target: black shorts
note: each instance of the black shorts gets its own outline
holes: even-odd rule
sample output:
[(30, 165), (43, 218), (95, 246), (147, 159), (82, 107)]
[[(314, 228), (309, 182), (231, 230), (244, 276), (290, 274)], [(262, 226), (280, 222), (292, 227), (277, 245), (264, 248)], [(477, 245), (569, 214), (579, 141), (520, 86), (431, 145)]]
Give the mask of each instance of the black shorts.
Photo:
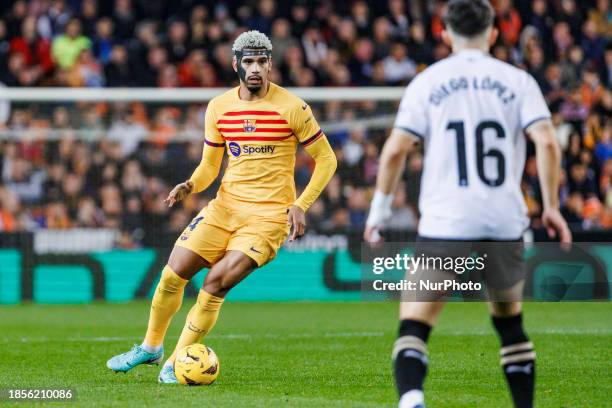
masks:
[(524, 243), (522, 239), (510, 241), (483, 240), (475, 241), (440, 239), (418, 236), (416, 242), (415, 255), (423, 255), (427, 257), (455, 258), (460, 257), (483, 257), (483, 268), (479, 270), (474, 269), (459, 277), (460, 280), (480, 281), (485, 283), (487, 287), (500, 290), (510, 288), (525, 278), (526, 268), (524, 257)]

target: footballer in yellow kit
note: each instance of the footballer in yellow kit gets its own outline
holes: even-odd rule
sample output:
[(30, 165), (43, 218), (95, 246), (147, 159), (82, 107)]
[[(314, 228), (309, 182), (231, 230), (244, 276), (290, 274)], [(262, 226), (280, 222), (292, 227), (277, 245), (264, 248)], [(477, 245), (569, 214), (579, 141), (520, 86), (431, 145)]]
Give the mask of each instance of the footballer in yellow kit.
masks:
[[(260, 266), (272, 259), (288, 234), (287, 211), (294, 204), (306, 211), (316, 196), (303, 195), (297, 202), (294, 181), (295, 154), (298, 143), (310, 150), (320, 149), (331, 150), (308, 105), (280, 86), (271, 83), (264, 98), (254, 101), (242, 101), (239, 96), (239, 86), (213, 99), (208, 106), (205, 121), (205, 156), (218, 156), (225, 150), (229, 159), (227, 168), (216, 198), (209, 203), (185, 230), (176, 243), (197, 253), (212, 264), (222, 257), (227, 250), (238, 250), (248, 255)], [(209, 180), (196, 172), (192, 178), (196, 192), (206, 187), (197, 180)]]
[[(304, 234), (305, 226), (305, 213), (325, 187), (336, 169), (336, 159), (332, 149), (307, 104), (285, 89), (269, 81), (272, 45), (265, 35), (256, 31), (248, 31), (237, 37), (232, 48), (234, 55), (232, 65), (240, 80), (240, 85), (211, 100), (206, 109), (203, 157), (190, 179), (176, 186), (165, 201), (171, 206), (191, 194), (203, 191), (217, 178), (224, 155), (228, 156), (228, 164), (216, 197), (195, 217), (178, 238), (160, 279), (152, 300), (147, 331), (142, 344), (134, 346), (130, 351), (115, 356), (107, 361), (107, 367), (116, 372), (126, 372), (139, 364), (157, 364), (163, 360), (163, 340), (172, 318), (181, 306), (185, 286), (194, 275), (203, 268), (210, 268), (196, 302), (189, 312), (182, 332), (173, 352), (164, 364), (158, 378), (160, 383), (178, 383), (173, 367), (176, 352), (189, 345), (198, 342), (213, 328), (225, 297), (230, 290), (254, 270), (272, 260), (289, 234), (291, 241)], [(294, 178), (295, 154), (299, 143), (315, 160), (315, 168), (310, 181), (301, 195), (296, 197)]]

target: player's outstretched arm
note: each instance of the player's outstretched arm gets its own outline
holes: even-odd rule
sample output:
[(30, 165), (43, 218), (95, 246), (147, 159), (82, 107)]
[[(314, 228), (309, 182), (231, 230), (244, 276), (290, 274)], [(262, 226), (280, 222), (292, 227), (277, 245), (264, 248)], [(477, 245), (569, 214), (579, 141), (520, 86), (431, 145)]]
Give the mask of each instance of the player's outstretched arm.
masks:
[(391, 204), (393, 200), (393, 191), (395, 191), (404, 168), (407, 155), (413, 151), (417, 145), (419, 140), (416, 136), (400, 128), (394, 128), (386, 142), (382, 150), (377, 178), (376, 187), (364, 233), (364, 239), (368, 242), (376, 242), (380, 240), (380, 236), (378, 232), (382, 223), (391, 215)]
[(304, 148), (315, 161), (315, 168), (308, 184), (300, 196), (289, 210), (288, 217), (288, 222), (292, 225), (293, 229), (290, 239), (292, 241), (303, 234), (305, 229), (305, 213), (319, 196), (335, 172), (337, 165), (336, 157), (327, 139), (323, 136), (313, 143)]
[(566, 222), (563, 218), (559, 210), (559, 180), (560, 172), (561, 150), (558, 142), (555, 136), (554, 129), (549, 119), (537, 121), (525, 130), (536, 146), (536, 153), (537, 167), (542, 193), (543, 206), (542, 221), (550, 238), (558, 237), (560, 242), (568, 244), (572, 242), (572, 236)]
[(164, 201), (171, 207), (176, 203), (184, 199), (188, 194), (200, 192), (207, 188), (218, 176), (224, 152), (223, 148), (216, 146), (211, 146), (205, 143), (203, 151), (202, 159), (200, 163), (193, 173), (189, 180), (175, 186)]

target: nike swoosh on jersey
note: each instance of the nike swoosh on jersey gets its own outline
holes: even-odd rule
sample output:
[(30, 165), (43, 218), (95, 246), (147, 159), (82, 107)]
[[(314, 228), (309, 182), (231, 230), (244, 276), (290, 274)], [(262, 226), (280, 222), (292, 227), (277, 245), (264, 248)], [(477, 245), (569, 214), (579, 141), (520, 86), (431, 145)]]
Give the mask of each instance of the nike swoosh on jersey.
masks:
[(257, 250), (253, 247), (250, 247), (250, 250), (256, 252), (260, 254), (261, 254), (263, 253)]

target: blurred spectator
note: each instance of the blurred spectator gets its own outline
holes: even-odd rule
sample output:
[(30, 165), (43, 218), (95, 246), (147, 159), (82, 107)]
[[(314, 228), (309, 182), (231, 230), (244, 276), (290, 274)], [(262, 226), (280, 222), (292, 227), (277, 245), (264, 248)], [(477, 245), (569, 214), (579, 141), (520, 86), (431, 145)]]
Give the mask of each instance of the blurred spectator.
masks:
[(591, 62), (595, 64), (599, 63), (603, 56), (605, 45), (605, 39), (599, 35), (595, 21), (588, 20), (584, 23), (583, 30), (583, 35), (581, 45), (587, 59)]
[(604, 130), (603, 130), (601, 139), (597, 141), (594, 151), (595, 154), (600, 163), (605, 163), (612, 159), (612, 123), (609, 119), (608, 122)]
[(39, 202), (43, 196), (43, 191), (42, 186), (45, 176), (44, 172), (34, 168), (31, 163), (20, 157), (15, 157), (6, 163), (3, 172), (2, 177), (4, 184), (12, 193), (16, 194), (21, 202), (31, 204)]
[[(534, 0), (532, 3), (532, 12), (531, 17), (528, 23), (538, 30), (539, 35), (542, 40), (542, 44), (546, 46), (551, 43), (552, 31), (554, 24), (554, 20), (553, 16), (550, 12), (548, 2), (545, 0)], [(550, 55), (550, 48), (546, 54)]]
[(366, 212), (369, 207), (370, 202), (367, 198), (365, 189), (361, 187), (353, 188), (348, 195), (347, 204), (348, 204), (350, 225), (356, 229), (361, 228), (365, 225)]
[(82, 24), (83, 30), (84, 35), (91, 38), (95, 36), (99, 17), (97, 0), (83, 0), (81, 4), (80, 13), (80, 19)]
[(178, 71), (179, 81), (182, 87), (194, 87), (200, 85), (199, 76), (206, 59), (204, 52), (197, 49), (190, 52), (186, 60), (179, 65)]
[(155, 46), (150, 48), (147, 57), (147, 64), (144, 65), (138, 70), (136, 78), (138, 78), (140, 86), (151, 87), (155, 87), (158, 85), (158, 81), (162, 68), (167, 64), (167, 52), (162, 46)]
[(25, 0), (18, 0), (12, 3), (12, 8), (5, 15), (6, 27), (6, 31), (9, 38), (13, 38), (18, 36), (20, 34), (22, 22), (27, 15), (27, 4)]
[(389, 11), (387, 18), (390, 23), (390, 35), (396, 40), (404, 40), (408, 38), (409, 34), (409, 24), (410, 24), (408, 16), (406, 12), (404, 0), (388, 0), (388, 7)]
[(103, 69), (101, 65), (94, 57), (92, 51), (88, 49), (81, 50), (81, 52), (77, 60), (72, 67), (68, 75), (68, 85), (74, 87), (102, 87), (104, 83)]
[(131, 0), (115, 0), (114, 5), (112, 18), (113, 18), (115, 26), (115, 32), (118, 38), (122, 40), (128, 40), (132, 35), (136, 20), (136, 16), (133, 9)]
[(128, 111), (119, 115), (119, 116), (112, 124), (108, 133), (109, 139), (120, 143), (122, 152), (124, 157), (129, 157), (134, 153), (138, 147), (140, 142), (146, 138), (148, 131), (142, 124), (136, 122), (134, 116), (133, 112)]
[(568, 54), (568, 58), (562, 62), (562, 80), (565, 85), (574, 87), (577, 86), (585, 66), (584, 53), (583, 49), (579, 46), (575, 45), (570, 48)]
[(371, 84), (373, 73), (373, 56), (374, 52), (373, 45), (370, 39), (366, 38), (361, 38), (355, 43), (354, 57), (349, 61), (348, 66), (351, 72), (351, 82), (355, 85), (362, 86), (366, 86)]
[(390, 55), (384, 59), (383, 63), (386, 81), (391, 85), (398, 85), (407, 81), (416, 75), (416, 63), (410, 59), (407, 54), (407, 50), (404, 44), (398, 42), (393, 44), (390, 51)]
[[(142, 203), (140, 199), (137, 195), (132, 195), (127, 198), (126, 205), (126, 210), (123, 216), (122, 221), (122, 226), (123, 230), (133, 233), (136, 232), (140, 237), (142, 239), (144, 228), (143, 212)], [(183, 227), (187, 224), (183, 224)]]
[(353, 21), (347, 18), (343, 18), (339, 23), (336, 29), (337, 30), (337, 34), (333, 42), (333, 46), (338, 50), (340, 57), (340, 62), (345, 63), (350, 59), (355, 42), (357, 39), (357, 33), (355, 25)]
[(604, 163), (602, 167), (602, 171), (600, 181), (600, 189), (602, 196), (603, 200), (602, 200), (608, 210), (612, 210), (612, 158), (608, 158)]
[(183, 60), (187, 55), (188, 50), (187, 46), (188, 30), (186, 23), (180, 20), (175, 20), (170, 23), (168, 30), (168, 39), (166, 47), (169, 62), (173, 63), (177, 63)]
[(400, 183), (396, 191), (392, 205), (392, 216), (384, 225), (384, 229), (397, 230), (414, 230), (417, 226), (417, 216), (414, 211), (407, 201), (406, 190), (404, 183)]
[(610, 4), (609, 0), (595, 0), (595, 8), (590, 8), (588, 15), (588, 20), (592, 21), (595, 23), (597, 34), (609, 36), (611, 34), (610, 15)]
[(604, 92), (604, 89), (600, 82), (599, 78), (596, 72), (592, 70), (588, 69), (582, 72), (582, 86), (580, 87), (580, 91), (582, 95), (582, 101), (585, 107), (591, 109), (594, 105), (598, 104), (602, 97)]
[(82, 197), (78, 203), (78, 207), (76, 219), (76, 226), (84, 228), (96, 228), (104, 226), (104, 215), (102, 211), (97, 207), (94, 199), (90, 197)]
[(32, 72), (32, 76), (36, 78), (35, 82), (41, 77), (49, 73), (53, 68), (53, 61), (51, 57), (51, 44), (48, 40), (39, 36), (37, 32), (36, 23), (36, 18), (32, 15), (23, 20), (21, 32), (21, 36), (13, 38), (10, 42), (10, 50), (11, 54), (22, 54), (24, 67)]
[(580, 155), (582, 144), (580, 133), (574, 132), (569, 136), (569, 146), (565, 153), (565, 169), (568, 171), (573, 164), (580, 162)]
[(109, 18), (105, 17), (96, 22), (95, 36), (93, 40), (93, 51), (97, 59), (103, 64), (105, 64), (109, 61), (112, 50), (114, 44), (113, 35), (114, 26), (113, 21)]
[(302, 46), (304, 50), (306, 58), (306, 62), (310, 67), (317, 68), (320, 66), (327, 56), (327, 45), (320, 31), (315, 27), (309, 27), (304, 33), (302, 37)]
[(422, 21), (415, 21), (411, 26), (410, 31), (411, 35), (408, 44), (408, 52), (417, 64), (429, 65), (434, 61), (432, 53), (433, 44), (427, 39), (426, 33), (426, 29)]
[(91, 48), (91, 40), (81, 34), (81, 24), (79, 19), (73, 18), (66, 24), (65, 33), (53, 39), (52, 50), (53, 58), (60, 68), (65, 69), (71, 68), (80, 56), (82, 51)]
[(306, 27), (310, 15), (309, 10), (307, 6), (305, 1), (297, 0), (291, 7), (291, 17), (292, 35), (295, 37), (299, 37), (301, 33), (303, 33)]
[(596, 195), (597, 189), (596, 181), (594, 175), (586, 165), (581, 163), (576, 163), (570, 168), (569, 177), (569, 187), (571, 192), (580, 192), (583, 198), (588, 198)]
[(580, 37), (581, 26), (580, 22), (582, 17), (578, 9), (577, 9), (575, 0), (560, 0), (560, 11), (558, 19), (566, 24), (573, 38), (576, 39)]
[(537, 207), (536, 213), (539, 213), (541, 209), (538, 204), (541, 202), (541, 193), (538, 176), (537, 169), (537, 164), (535, 156), (530, 156), (526, 161), (524, 173), (523, 178), (524, 185), (523, 186), (524, 192), (527, 196), (533, 200), (532, 205)]
[(600, 69), (600, 74), (607, 87), (610, 88), (612, 85), (612, 46), (608, 45), (604, 55), (604, 62)]
[(65, 229), (69, 228), (73, 226), (70, 217), (68, 210), (65, 204), (61, 202), (51, 202), (45, 207), (42, 216), (38, 220), (39, 226), (43, 228), (54, 229)]
[(564, 100), (561, 105), (560, 110), (565, 120), (573, 123), (575, 127), (579, 127), (579, 126), (586, 118), (588, 114), (588, 108), (584, 105), (582, 96), (580, 88), (573, 88), (569, 94), (569, 98)]
[(10, 190), (0, 185), (0, 232), (14, 232), (22, 229), (19, 220), (20, 203), (17, 195)]
[(8, 57), (10, 54), (10, 41), (7, 35), (7, 31), (5, 22), (0, 19), (0, 80), (4, 80), (7, 73), (7, 69)]
[(72, 16), (72, 12), (65, 0), (54, 0), (49, 6), (45, 14), (41, 18), (42, 21), (45, 27), (43, 36), (47, 38), (53, 37), (65, 31), (64, 30), (70, 22)]
[(570, 28), (568, 24), (564, 22), (559, 22), (555, 24), (553, 31), (553, 42), (555, 46), (555, 50), (554, 51), (555, 55), (566, 55), (567, 51), (574, 43), (574, 39), (570, 32)]
[(373, 35), (374, 55), (376, 60), (380, 60), (389, 54), (391, 43), (390, 34), (391, 36), (391, 27), (389, 21), (386, 17), (379, 17), (374, 21), (373, 28)]
[(504, 43), (512, 46), (516, 45), (519, 39), (522, 23), (520, 16), (516, 9), (513, 6), (512, 0), (499, 0), (497, 3), (497, 23), (500, 29), (500, 35)]
[(543, 50), (538, 46), (531, 49), (526, 56), (527, 58), (526, 63), (528, 71), (543, 89), (544, 92), (550, 91), (546, 88), (547, 84), (552, 90), (557, 85), (560, 78), (560, 72), (557, 65), (552, 64), (546, 68)]
[(365, 132), (365, 128), (354, 128), (350, 134), (350, 139), (345, 143), (343, 147), (344, 159), (348, 166), (353, 166), (357, 164), (361, 159), (364, 153)]
[(560, 145), (563, 151), (565, 151), (569, 144), (569, 138), (572, 131), (572, 126), (566, 122), (564, 120), (563, 116), (556, 107), (551, 107), (551, 117), (552, 123), (555, 129), (555, 134)]
[(166, 64), (161, 67), (158, 75), (157, 86), (161, 88), (173, 88), (178, 87), (180, 83), (176, 67), (171, 64)]
[(159, 44), (159, 40), (156, 34), (156, 23), (145, 20), (140, 22), (139, 22), (135, 29), (135, 37), (131, 39), (127, 42), (127, 47), (129, 56), (130, 66), (133, 72), (134, 77), (138, 77), (147, 63), (147, 58), (149, 51), (149, 49)]
[(287, 49), (291, 46), (295, 45), (297, 41), (291, 34), (291, 27), (289, 21), (284, 18), (277, 18), (272, 25), (272, 31), (271, 40), (273, 44), (273, 51), (272, 58), (274, 64), (279, 64), (284, 58)]
[(269, 35), (271, 32), (272, 23), (275, 17), (276, 5), (274, 0), (261, 0), (258, 4), (257, 11), (247, 22), (248, 26), (265, 34)]
[(129, 63), (127, 51), (125, 47), (121, 45), (116, 45), (112, 48), (108, 63), (104, 67), (104, 74), (107, 86), (112, 87), (127, 87), (132, 85), (132, 80)]
[(571, 193), (565, 204), (562, 209), (562, 214), (570, 226), (575, 228), (576, 226), (580, 227), (582, 226), (583, 218), (582, 216), (584, 207), (584, 201), (583, 197), (580, 192), (574, 191), (576, 192)]
[(353, 3), (351, 7), (351, 16), (355, 24), (359, 36), (367, 36), (370, 32), (370, 10), (368, 5), (366, 1), (362, 0), (358, 0)]

